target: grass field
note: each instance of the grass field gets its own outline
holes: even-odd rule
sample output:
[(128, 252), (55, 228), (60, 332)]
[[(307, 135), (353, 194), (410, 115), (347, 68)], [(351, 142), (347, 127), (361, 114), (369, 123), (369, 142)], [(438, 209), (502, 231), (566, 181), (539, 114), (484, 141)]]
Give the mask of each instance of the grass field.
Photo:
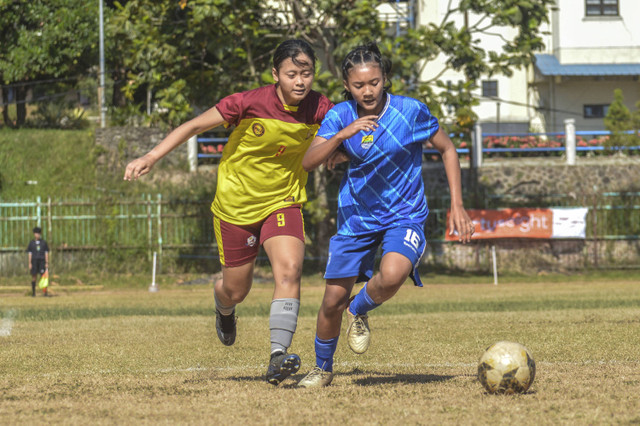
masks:
[[(395, 298), (371, 313), (372, 345), (367, 353), (357, 356), (349, 350), (343, 337), (338, 345), (333, 385), (323, 389), (297, 389), (294, 384), (312, 367), (315, 318), (324, 288), (318, 277), (307, 277), (303, 282), (301, 317), (292, 348), (304, 360), (301, 371), (276, 389), (264, 382), (269, 343), (268, 314), (272, 285), (258, 283), (238, 310), (238, 339), (233, 347), (224, 347), (215, 336), (211, 285), (180, 285), (178, 280), (164, 277), (157, 294), (147, 292), (147, 282), (134, 288), (107, 283), (103, 286), (53, 287), (54, 297), (25, 297), (25, 291), (6, 288), (0, 296), (0, 424), (143, 424), (147, 423), (216, 424), (467, 424), (640, 424), (640, 289), (637, 280), (571, 280), (567, 282), (502, 283), (496, 286), (466, 278), (463, 284), (438, 284), (419, 289), (406, 284)], [(476, 378), (477, 362), (485, 347), (498, 340), (515, 340), (529, 347), (537, 363), (536, 380), (527, 394), (513, 396), (487, 395)]]

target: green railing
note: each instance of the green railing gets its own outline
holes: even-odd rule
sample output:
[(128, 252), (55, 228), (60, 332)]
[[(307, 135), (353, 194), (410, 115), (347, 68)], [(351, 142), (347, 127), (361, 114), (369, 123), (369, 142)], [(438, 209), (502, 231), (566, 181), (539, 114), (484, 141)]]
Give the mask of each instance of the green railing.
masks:
[[(118, 252), (121, 260), (142, 255), (143, 260), (150, 261), (153, 252), (157, 252), (162, 260), (164, 250), (166, 260), (172, 259), (185, 265), (193, 265), (197, 259), (216, 259), (217, 247), (213, 231), (209, 200), (166, 200), (161, 194), (147, 195), (133, 200), (102, 199), (98, 200), (61, 200), (44, 199), (13, 201), (0, 201), (0, 254), (20, 256), (33, 236), (31, 231), (34, 226), (41, 226), (44, 236), (53, 252), (102, 253), (109, 251)], [(586, 243), (596, 244), (594, 264), (598, 264), (598, 248), (608, 241), (626, 241), (634, 244), (640, 237), (640, 192), (595, 194), (579, 197), (564, 195), (524, 196), (485, 195), (476, 197), (476, 207), (491, 209), (514, 207), (588, 207)], [(427, 237), (432, 245), (452, 244), (444, 242), (446, 216), (449, 200), (447, 196), (430, 196), (429, 203), (431, 212), (426, 225)], [(310, 249), (306, 254), (309, 260), (321, 255)], [(308, 235), (314, 240), (314, 229), (307, 229)], [(467, 207), (471, 207), (472, 197), (466, 196)], [(635, 265), (640, 265), (640, 251), (636, 257)], [(329, 210), (335, 215), (334, 199)]]
[(154, 196), (146, 195), (137, 200), (123, 200), (119, 201), (103, 200), (94, 201), (82, 200), (54, 201), (50, 198), (44, 200), (39, 197), (34, 201), (0, 202), (0, 251), (7, 252), (23, 251), (32, 236), (32, 228), (39, 225), (43, 230), (43, 238), (47, 240), (52, 250), (91, 250), (109, 248), (140, 248), (161, 253), (163, 249), (214, 245), (215, 240), (212, 234), (211, 215), (207, 214), (210, 202), (187, 200), (163, 200), (162, 195), (158, 194)]

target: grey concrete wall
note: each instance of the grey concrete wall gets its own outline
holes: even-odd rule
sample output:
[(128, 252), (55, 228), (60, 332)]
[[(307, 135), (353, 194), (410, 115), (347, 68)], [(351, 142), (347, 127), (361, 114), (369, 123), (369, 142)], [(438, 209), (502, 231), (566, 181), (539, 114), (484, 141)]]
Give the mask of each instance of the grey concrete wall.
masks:
[[(168, 132), (155, 128), (133, 127), (111, 127), (96, 129), (95, 138), (96, 145), (100, 148), (100, 154), (98, 157), (98, 166), (109, 171), (120, 173), (128, 162), (145, 154), (162, 141)], [(187, 144), (184, 143), (162, 159), (162, 163), (173, 166), (187, 163)]]

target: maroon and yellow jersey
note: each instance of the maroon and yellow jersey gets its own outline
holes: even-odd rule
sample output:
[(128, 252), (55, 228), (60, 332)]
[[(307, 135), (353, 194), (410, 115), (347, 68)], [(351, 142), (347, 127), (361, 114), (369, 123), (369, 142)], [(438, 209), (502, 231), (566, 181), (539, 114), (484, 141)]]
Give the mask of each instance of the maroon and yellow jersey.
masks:
[(224, 149), (218, 171), (217, 190), (211, 209), (216, 216), (229, 223), (243, 225), (255, 223), (263, 219), (276, 210), (292, 205), (300, 205), (307, 201), (305, 188), (307, 180), (307, 174), (300, 164), (326, 113), (333, 105), (326, 97), (314, 91), (310, 92), (298, 106), (283, 105), (277, 95), (275, 84), (224, 97), (216, 106), (227, 124), (236, 126)]

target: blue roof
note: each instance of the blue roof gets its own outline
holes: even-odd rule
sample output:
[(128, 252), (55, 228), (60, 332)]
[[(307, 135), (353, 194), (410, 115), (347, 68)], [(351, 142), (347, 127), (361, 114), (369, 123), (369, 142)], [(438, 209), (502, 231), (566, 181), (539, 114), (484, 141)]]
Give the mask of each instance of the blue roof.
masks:
[(541, 74), (545, 76), (612, 76), (635, 75), (640, 75), (640, 63), (621, 63), (579, 64), (560, 64), (555, 55), (545, 54), (535, 54), (536, 61), (535, 65)]

